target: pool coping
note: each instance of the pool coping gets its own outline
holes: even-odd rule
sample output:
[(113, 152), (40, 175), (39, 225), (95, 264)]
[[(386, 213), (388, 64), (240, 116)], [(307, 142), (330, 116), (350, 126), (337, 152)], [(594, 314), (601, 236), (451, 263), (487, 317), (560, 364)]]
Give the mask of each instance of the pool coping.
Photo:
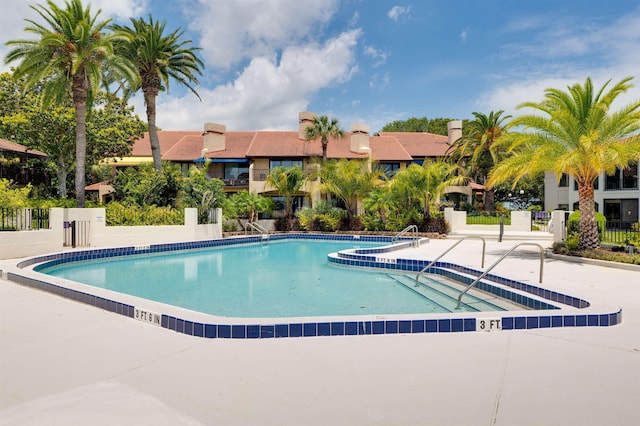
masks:
[[(622, 311), (619, 307), (594, 304), (573, 296), (565, 295), (562, 302), (559, 297), (551, 301), (564, 305), (561, 309), (549, 311), (513, 311), (428, 314), (368, 315), (329, 317), (275, 318), (234, 318), (211, 315), (53, 277), (37, 272), (34, 268), (44, 262), (62, 262), (128, 255), (252, 243), (265, 243), (264, 236), (249, 236), (203, 241), (70, 251), (28, 258), (19, 261), (12, 270), (1, 271), (2, 277), (10, 281), (47, 292), (157, 326), (195, 337), (246, 339), (296, 337), (367, 335), (409, 333), (438, 333), (510, 330), (565, 327), (599, 327), (616, 325), (622, 321)], [(343, 253), (344, 257), (337, 256), (341, 264), (411, 272), (426, 265), (426, 261), (422, 261), (375, 256), (410, 246), (412, 242), (409, 237), (396, 244), (370, 249), (359, 249), (357, 253)], [(390, 242), (392, 237), (378, 236), (311, 234), (280, 234), (268, 236), (274, 240), (301, 239), (376, 242)], [(551, 300), (551, 290), (488, 274), (488, 278), (505, 280), (508, 285), (521, 284), (519, 291), (538, 292), (537, 296)], [(461, 268), (461, 272), (473, 274), (480, 271), (445, 262), (437, 262), (435, 268)], [(429, 240), (421, 239), (423, 244)], [(414, 268), (405, 270), (400, 267)]]

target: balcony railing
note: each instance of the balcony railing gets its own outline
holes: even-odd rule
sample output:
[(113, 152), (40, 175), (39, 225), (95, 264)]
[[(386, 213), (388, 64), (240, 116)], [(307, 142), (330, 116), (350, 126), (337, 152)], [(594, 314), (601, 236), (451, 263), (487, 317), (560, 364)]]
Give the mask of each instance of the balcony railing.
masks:
[[(269, 169), (254, 169), (253, 172), (253, 180), (256, 181), (265, 181), (271, 170)], [(305, 168), (303, 171), (304, 173), (307, 177), (317, 172), (317, 168)]]
[(31, 183), (32, 185), (49, 184), (49, 178), (47, 173), (43, 169), (39, 168), (0, 165), (0, 179), (5, 179), (10, 180), (19, 185), (24, 185)]

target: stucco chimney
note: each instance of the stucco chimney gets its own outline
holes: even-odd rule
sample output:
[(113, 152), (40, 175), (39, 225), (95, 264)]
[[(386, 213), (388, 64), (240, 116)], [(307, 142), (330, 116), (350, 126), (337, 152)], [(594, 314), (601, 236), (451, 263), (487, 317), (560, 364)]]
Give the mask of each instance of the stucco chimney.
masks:
[(462, 121), (458, 120), (447, 122), (448, 138), (447, 144), (451, 145), (455, 142), (462, 137)]
[(353, 152), (369, 152), (370, 144), (370, 128), (367, 124), (361, 123), (353, 123), (350, 128), (351, 133), (350, 144), (350, 150)]
[(225, 140), (226, 126), (224, 125), (210, 122), (204, 123), (203, 144), (203, 150), (207, 150), (207, 152), (221, 151), (226, 149), (226, 142)]
[(305, 140), (306, 138), (305, 133), (305, 129), (311, 125), (312, 125), (313, 121), (317, 116), (317, 114), (310, 112), (299, 112), (299, 139)]

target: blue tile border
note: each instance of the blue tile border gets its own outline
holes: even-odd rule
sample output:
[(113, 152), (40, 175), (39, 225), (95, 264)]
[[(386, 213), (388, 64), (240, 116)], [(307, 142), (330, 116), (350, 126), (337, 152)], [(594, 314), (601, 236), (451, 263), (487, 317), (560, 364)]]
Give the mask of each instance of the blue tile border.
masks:
[[(353, 321), (331, 321), (267, 324), (207, 324), (162, 314), (158, 326), (187, 335), (204, 338), (260, 339), (269, 338), (366, 335), (383, 334), (451, 333), (476, 331), (476, 317), (399, 320), (395, 319)], [(564, 327), (601, 327), (618, 325), (622, 320), (622, 310), (604, 313), (566, 314), (558, 313), (557, 307), (534, 299), (527, 300), (521, 295), (480, 281), (478, 287), (502, 297), (513, 297), (533, 309), (541, 311), (524, 316), (509, 316), (509, 311), (500, 312), (503, 330), (513, 330)], [(22, 268), (36, 264), (35, 270), (61, 263), (108, 257), (260, 242), (260, 236), (255, 237), (153, 245), (138, 249), (134, 247), (114, 248), (60, 253), (37, 257), (21, 262), (18, 266)], [(136, 315), (134, 306), (14, 273), (7, 272), (7, 280), (131, 318)], [(396, 263), (380, 263), (373, 254), (383, 253), (393, 250), (393, 245), (369, 249), (359, 249), (330, 259), (336, 263), (353, 266), (380, 267), (387, 269), (397, 269), (407, 272), (419, 271), (427, 265), (426, 261), (411, 259), (397, 259)], [(488, 280), (555, 302), (581, 309), (589, 307), (588, 301), (539, 287), (492, 275), (487, 275)], [(391, 237), (338, 235), (312, 234), (282, 234), (269, 236), (275, 240), (298, 238), (332, 240), (356, 240), (366, 242), (390, 242)], [(479, 275), (479, 271), (453, 264), (437, 262), (430, 271), (470, 282), (471, 278), (457, 274)]]

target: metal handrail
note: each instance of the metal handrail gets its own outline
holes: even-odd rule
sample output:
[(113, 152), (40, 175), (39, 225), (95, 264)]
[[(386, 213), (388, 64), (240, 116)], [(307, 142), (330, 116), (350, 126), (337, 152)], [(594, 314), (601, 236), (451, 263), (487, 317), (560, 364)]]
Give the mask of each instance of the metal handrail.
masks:
[(541, 245), (537, 243), (526, 242), (522, 242), (517, 244), (510, 249), (506, 252), (493, 264), (486, 270), (473, 282), (464, 290), (460, 294), (457, 299), (457, 305), (456, 309), (460, 309), (461, 299), (464, 294), (465, 294), (473, 287), (492, 270), (492, 269), (517, 248), (524, 245), (537, 246), (540, 250), (540, 262), (539, 279), (539, 283), (542, 283), (543, 272), (544, 256), (544, 249)]
[(391, 241), (392, 243), (396, 243), (402, 235), (403, 235), (411, 231), (412, 231), (414, 240), (411, 244), (415, 247), (418, 247), (419, 244), (418, 229), (417, 225), (409, 225), (404, 229), (396, 234), (392, 239)]
[(247, 231), (247, 227), (249, 227), (252, 229), (252, 233), (253, 235), (253, 230), (257, 230), (260, 234), (264, 235), (268, 235), (269, 231), (256, 222), (246, 222), (244, 226), (245, 230), (245, 236)]
[(481, 268), (484, 268), (486, 242), (483, 236), (466, 236), (461, 239), (431, 262), (419, 272), (416, 275), (415, 281), (416, 281), (415, 287), (419, 285), (419, 277), (423, 274), (440, 259), (458, 245), (467, 239), (478, 239), (482, 240), (483, 245), (482, 247), (482, 251)]

